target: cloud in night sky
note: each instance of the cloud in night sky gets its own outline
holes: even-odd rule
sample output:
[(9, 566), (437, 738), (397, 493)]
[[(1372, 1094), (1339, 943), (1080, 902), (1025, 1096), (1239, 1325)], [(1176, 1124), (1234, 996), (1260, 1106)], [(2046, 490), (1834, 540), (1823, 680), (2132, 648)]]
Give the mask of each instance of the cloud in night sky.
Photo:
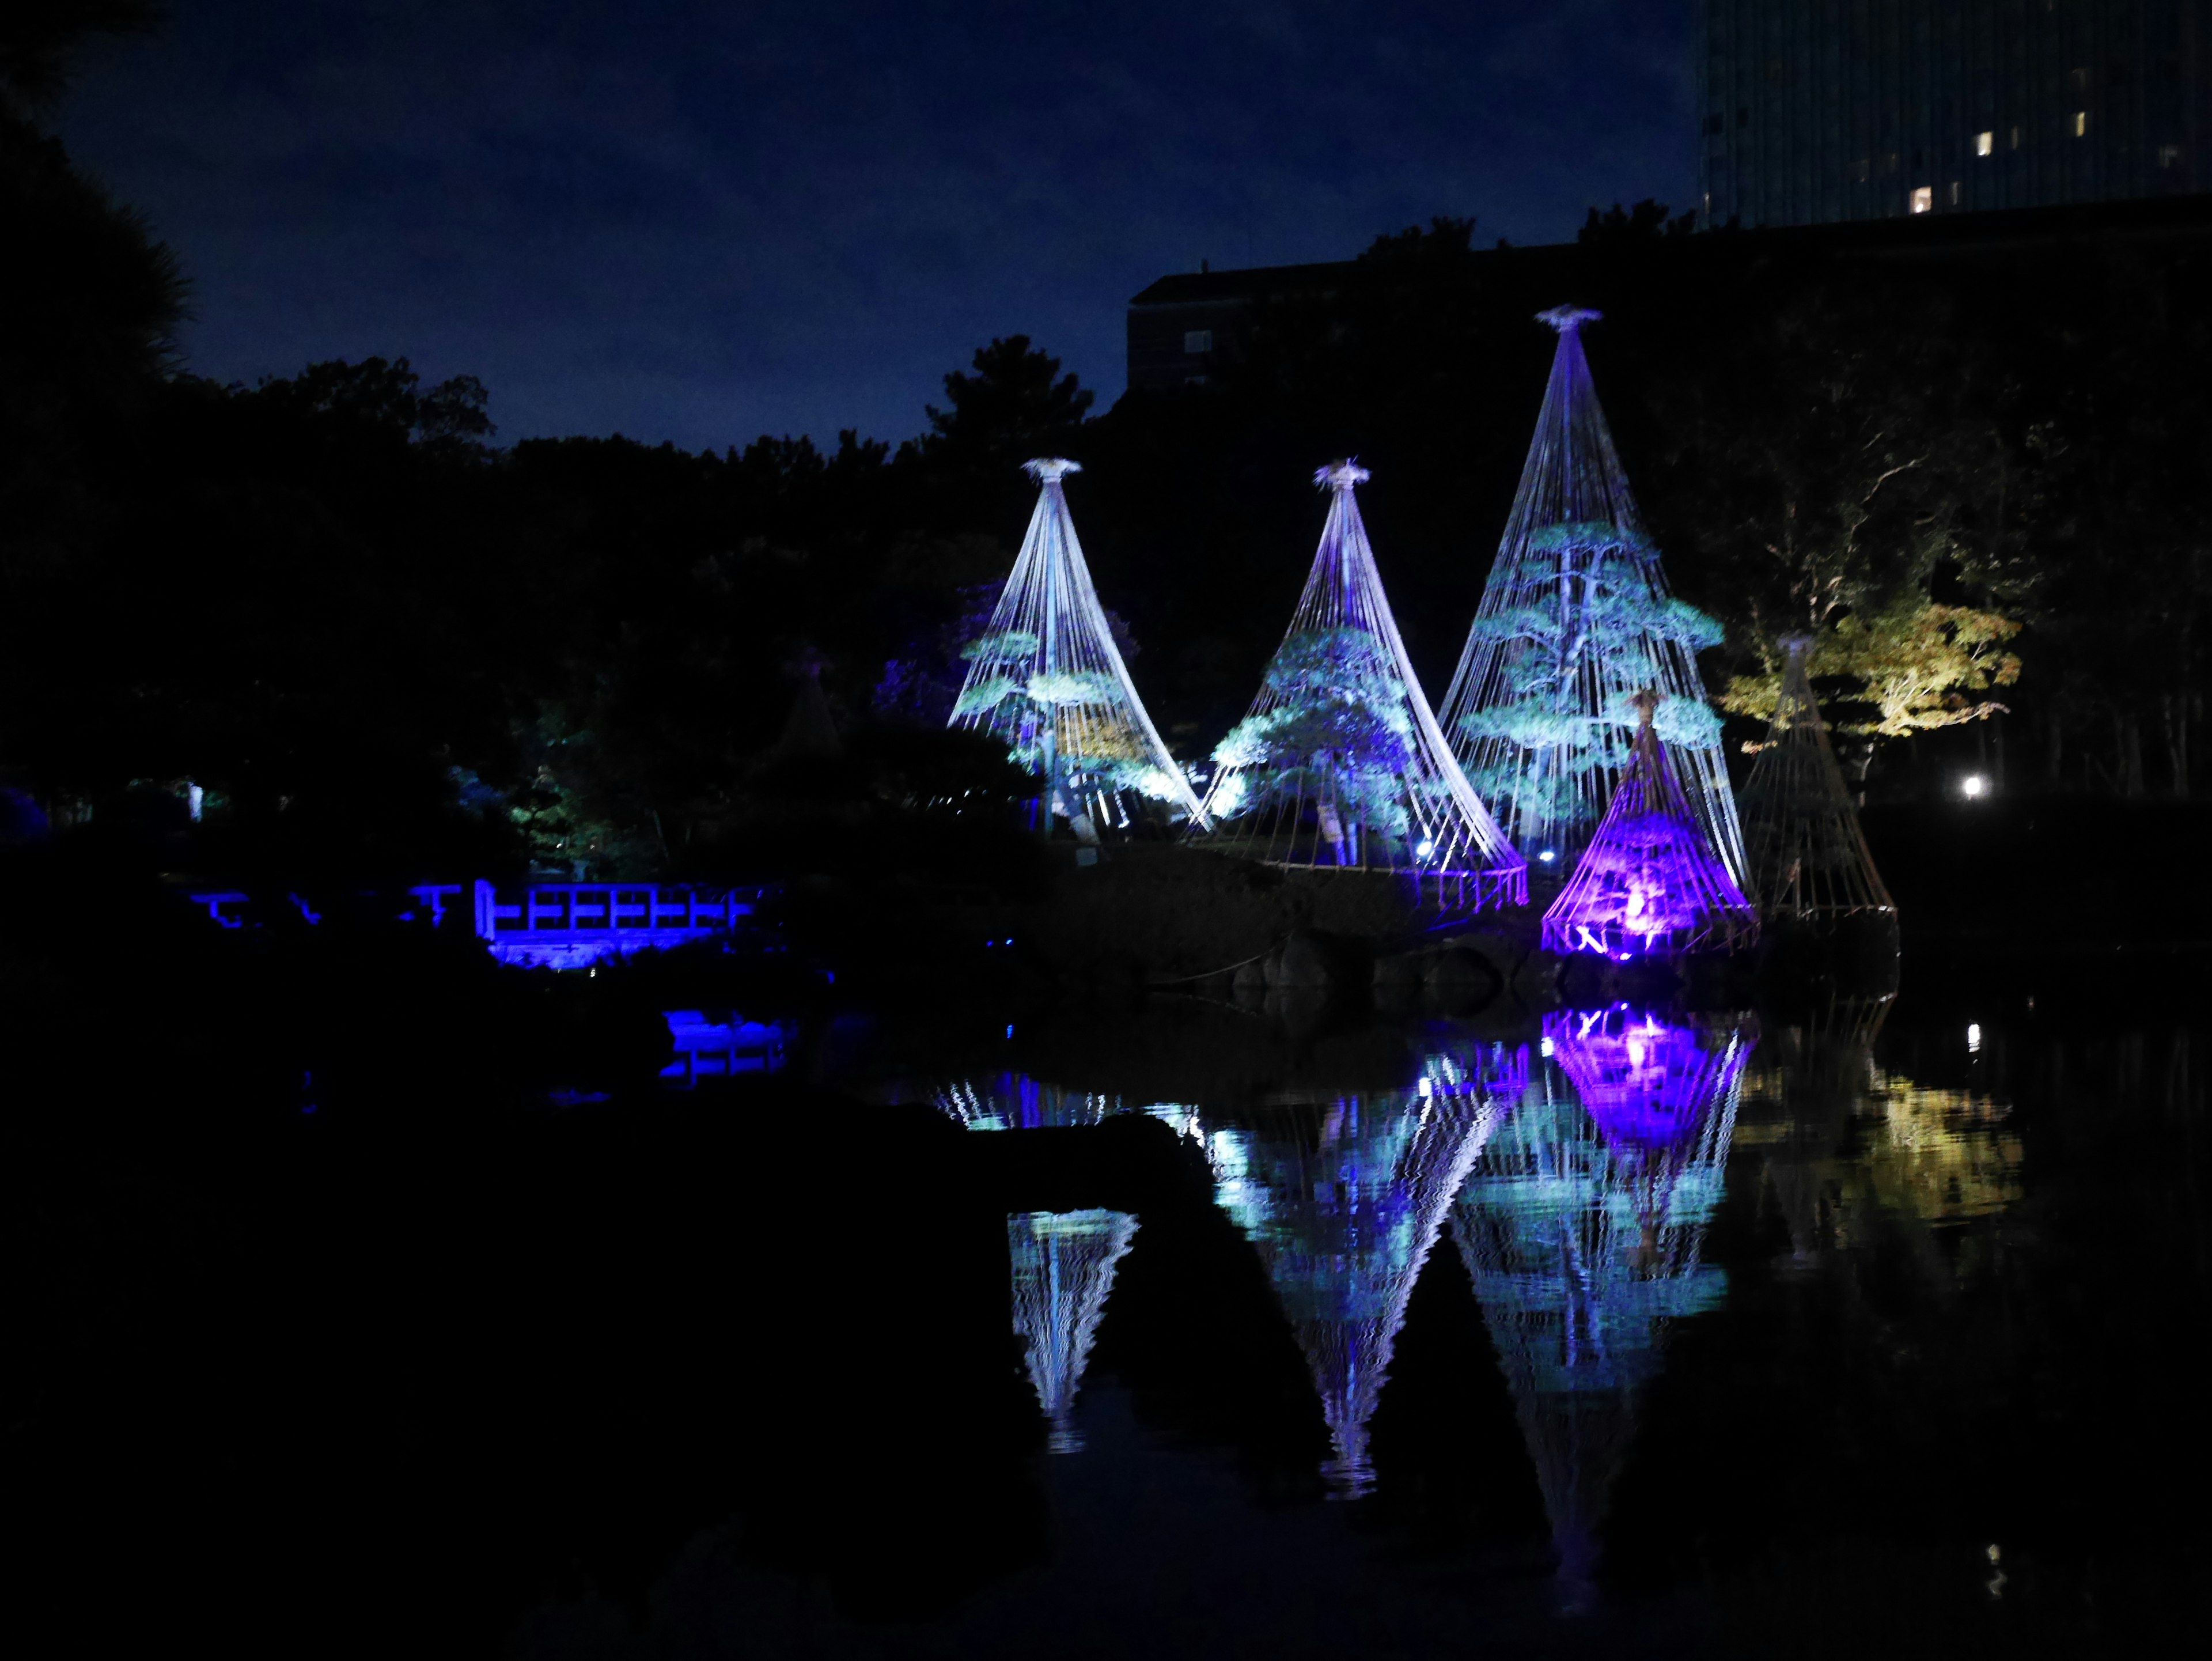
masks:
[(605, 431), (716, 447), (765, 432), (913, 434), (947, 372), (992, 336), (1022, 332), (1064, 357), (1106, 404), (1120, 392), (1127, 298), (1164, 271), (1346, 258), (1382, 233), (1443, 213), (1477, 215), (1479, 240), (1565, 240), (1589, 206), (1651, 196), (1686, 207), (1694, 164), (1689, 5), (1607, 0), (1441, 4), (936, 3), (935, 0), (586, 4), (544, 0), (325, 0), (297, 8), (242, 0), (179, 0), (166, 32), (96, 55), (60, 124), (73, 152), (179, 252), (193, 284), (189, 367), (223, 380), (291, 372), (313, 358), (406, 354), (430, 377), (475, 372), (489, 384), (502, 436)]

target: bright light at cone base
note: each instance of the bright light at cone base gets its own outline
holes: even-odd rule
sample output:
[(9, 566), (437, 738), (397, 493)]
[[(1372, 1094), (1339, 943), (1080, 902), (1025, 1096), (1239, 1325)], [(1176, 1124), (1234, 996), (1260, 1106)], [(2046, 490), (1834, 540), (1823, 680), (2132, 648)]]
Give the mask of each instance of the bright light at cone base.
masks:
[(1968, 799), (1978, 799), (1984, 795), (1988, 789), (1988, 780), (1982, 775), (1970, 775), (1964, 778), (1961, 784), (1962, 794)]

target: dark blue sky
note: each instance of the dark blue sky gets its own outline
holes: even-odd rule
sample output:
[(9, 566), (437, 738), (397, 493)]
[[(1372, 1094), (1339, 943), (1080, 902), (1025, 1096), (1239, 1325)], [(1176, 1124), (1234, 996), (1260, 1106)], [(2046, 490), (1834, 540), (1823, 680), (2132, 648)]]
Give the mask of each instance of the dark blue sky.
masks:
[(194, 370), (226, 380), (289, 372), (317, 357), (408, 355), (428, 378), (472, 371), (489, 382), (502, 437), (617, 431), (696, 447), (849, 426), (894, 440), (919, 431), (944, 375), (991, 336), (1021, 332), (1065, 358), (1107, 405), (1121, 392), (1124, 303), (1163, 272), (1349, 257), (1378, 234), (1439, 213), (1476, 214), (1481, 241), (1570, 239), (1589, 205), (1650, 196), (1686, 207), (1694, 160), (1689, 0), (1436, 0), (1431, 3), (1103, 0), (1091, 3), (485, 0), (178, 0), (165, 33), (97, 53), (60, 122), (71, 149), (181, 253), (195, 291), (183, 342)]

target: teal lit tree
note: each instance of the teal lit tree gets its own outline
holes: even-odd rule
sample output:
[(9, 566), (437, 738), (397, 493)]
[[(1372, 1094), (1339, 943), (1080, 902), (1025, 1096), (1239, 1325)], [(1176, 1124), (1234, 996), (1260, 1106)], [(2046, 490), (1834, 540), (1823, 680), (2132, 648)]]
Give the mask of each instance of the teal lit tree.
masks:
[(1341, 460), (1317, 472), (1315, 482), (1331, 491), (1328, 514), (1306, 587), (1249, 714), (1216, 746), (1217, 772), (1206, 811), (1220, 823), (1208, 844), (1275, 865), (1394, 872), (1453, 880), (1456, 902), (1468, 908), (1526, 902), (1526, 867), (1460, 770), (1414, 674), (1387, 600), (1353, 495), (1367, 470)]
[(1670, 593), (1656, 549), (1642, 527), (1590, 378), (1579, 330), (1598, 313), (1564, 307), (1540, 315), (1559, 335), (1549, 382), (1507, 527), (1443, 709), (1442, 722), (1471, 785), (1492, 806), (1508, 836), (1540, 868), (1563, 873), (1588, 843), (1631, 760), (1638, 718), (1632, 699), (1647, 685), (1662, 693), (1657, 737), (1674, 753), (1685, 795), (1738, 887), (1745, 883), (1744, 850), (1723, 756), (1719, 721), (1705, 696), (1695, 655), (1723, 637), (1717, 622)]
[(1038, 459), (1024, 465), (1041, 488), (1023, 546), (984, 632), (963, 649), (969, 668), (950, 725), (988, 733), (1006, 745), (1011, 758), (1040, 776), (1046, 821), (1063, 818), (1083, 841), (1130, 826), (1133, 815), (1150, 810), (1206, 823), (1188, 779), (1170, 754), (1134, 688), (1095, 589), (1064, 497), (1062, 480), (1080, 467), (1064, 459)]

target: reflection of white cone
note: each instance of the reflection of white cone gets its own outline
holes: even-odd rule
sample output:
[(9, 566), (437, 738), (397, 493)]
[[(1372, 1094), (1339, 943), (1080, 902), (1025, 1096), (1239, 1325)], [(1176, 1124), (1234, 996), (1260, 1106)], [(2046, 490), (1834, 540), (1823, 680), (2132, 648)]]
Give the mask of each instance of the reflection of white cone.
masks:
[(1129, 1249), (1139, 1223), (1130, 1214), (1103, 1209), (1016, 1214), (1008, 1217), (1014, 1329), (1026, 1342), (1025, 1368), (1051, 1427), (1048, 1445), (1053, 1452), (1076, 1451), (1083, 1444), (1071, 1421), (1073, 1405), (1119, 1261)]
[(1441, 1063), (1440, 1077), (1427, 1080), (1433, 1093), (1358, 1097), (1276, 1110), (1261, 1129), (1209, 1129), (1204, 1138), (1216, 1174), (1216, 1196), (1257, 1249), (1314, 1377), (1333, 1448), (1321, 1471), (1333, 1497), (1357, 1498), (1374, 1486), (1368, 1433), (1413, 1288), (1455, 1194), (1503, 1110), (1486, 1081)]
[[(1668, 1052), (1693, 1048), (1717, 1063), (1703, 1068), (1606, 1067), (1578, 1052), (1540, 1074), (1475, 1163), (1452, 1215), (1453, 1230), (1512, 1395), (1552, 1527), (1563, 1607), (1588, 1608), (1610, 1486), (1633, 1435), (1638, 1390), (1660, 1368), (1664, 1333), (1672, 1322), (1716, 1305), (1726, 1288), (1723, 1271), (1698, 1261), (1703, 1235), (1718, 1203), (1747, 1046), (1737, 1032), (1690, 1038), (1669, 1028)], [(1603, 1080), (1602, 1124), (1578, 1099), (1570, 1080)], [(1572, 1028), (1560, 1025), (1549, 1035), (1554, 1050), (1576, 1043)], [(1632, 1036), (1654, 1044), (1646, 1022)], [(1628, 1098), (1648, 1082), (1650, 1100)]]

